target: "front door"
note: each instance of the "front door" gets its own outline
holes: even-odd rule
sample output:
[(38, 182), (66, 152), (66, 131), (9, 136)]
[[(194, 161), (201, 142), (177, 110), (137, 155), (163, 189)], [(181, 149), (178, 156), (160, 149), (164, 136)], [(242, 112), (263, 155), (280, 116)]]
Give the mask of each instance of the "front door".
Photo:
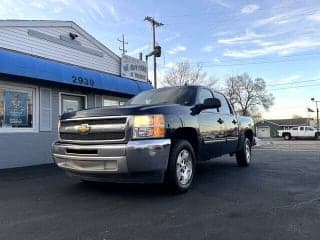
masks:
[[(225, 143), (224, 126), (224, 121), (219, 113), (217, 113), (216, 109), (207, 109), (200, 112), (198, 116), (199, 128), (202, 144), (202, 150), (199, 152), (203, 152), (202, 157), (205, 159), (209, 159), (213, 157), (221, 155), (223, 153), (222, 149)], [(214, 97), (213, 96), (210, 90), (205, 88), (201, 88), (198, 93), (197, 102), (199, 103), (203, 103), (205, 99)]]

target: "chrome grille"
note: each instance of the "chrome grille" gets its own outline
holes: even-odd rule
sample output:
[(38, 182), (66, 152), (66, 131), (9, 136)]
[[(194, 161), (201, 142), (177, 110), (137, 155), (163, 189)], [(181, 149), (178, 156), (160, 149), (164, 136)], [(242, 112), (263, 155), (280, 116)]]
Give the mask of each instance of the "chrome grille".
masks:
[[(92, 144), (108, 142), (125, 142), (128, 130), (128, 117), (96, 117), (94, 118), (85, 118), (73, 119), (61, 120), (59, 129), (60, 139), (65, 142), (82, 143), (92, 143)], [(85, 131), (81, 131), (81, 127), (85, 127)]]

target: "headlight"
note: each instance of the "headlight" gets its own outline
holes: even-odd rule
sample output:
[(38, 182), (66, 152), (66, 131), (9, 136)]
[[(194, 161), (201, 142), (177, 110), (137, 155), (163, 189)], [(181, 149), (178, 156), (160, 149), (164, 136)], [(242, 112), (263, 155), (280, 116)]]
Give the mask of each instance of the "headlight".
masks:
[(133, 129), (133, 138), (160, 138), (165, 136), (165, 120), (163, 115), (143, 115), (139, 116), (134, 116)]

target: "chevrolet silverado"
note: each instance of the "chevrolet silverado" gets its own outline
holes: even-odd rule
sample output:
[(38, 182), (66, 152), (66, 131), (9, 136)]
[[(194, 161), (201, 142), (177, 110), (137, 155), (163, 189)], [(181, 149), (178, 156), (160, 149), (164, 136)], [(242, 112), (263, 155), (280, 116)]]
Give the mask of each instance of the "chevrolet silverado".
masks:
[(254, 143), (253, 122), (251, 118), (237, 116), (231, 104), (223, 94), (201, 86), (183, 86), (154, 89), (143, 92), (134, 97), (123, 106), (97, 108), (63, 114), (60, 118), (59, 125), (59, 140), (53, 144), (52, 149), (54, 161), (61, 168), (71, 175), (79, 177), (82, 181), (103, 181), (141, 183), (151, 182), (164, 183), (175, 192), (184, 192), (189, 189), (195, 174), (195, 166), (197, 162), (211, 159), (226, 154), (235, 155), (237, 164), (241, 167), (249, 166), (251, 159), (251, 148)]

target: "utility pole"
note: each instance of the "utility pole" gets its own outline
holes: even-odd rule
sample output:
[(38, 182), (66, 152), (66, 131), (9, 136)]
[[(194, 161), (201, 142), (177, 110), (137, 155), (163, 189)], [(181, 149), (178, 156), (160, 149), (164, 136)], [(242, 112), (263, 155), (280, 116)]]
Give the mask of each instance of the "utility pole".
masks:
[(125, 44), (126, 45), (129, 43), (125, 41), (124, 34), (122, 34), (122, 40), (118, 39), (120, 38), (116, 39), (121, 43), (122, 43), (122, 47), (123, 48), (119, 47), (119, 50), (122, 51), (122, 53), (124, 56), (127, 51), (125, 48)]
[[(153, 31), (153, 51), (155, 50), (156, 46), (156, 41), (155, 28), (158, 27), (163, 26), (164, 24), (160, 22), (156, 21), (153, 17), (146, 16), (144, 20), (147, 21), (149, 21), (151, 23)], [(157, 88), (157, 73), (156, 66), (157, 68), (156, 61), (156, 56), (157, 55), (153, 54), (154, 64), (154, 87)]]
[(319, 113), (318, 102), (320, 102), (319, 100), (315, 100), (315, 98), (311, 98), (311, 102), (312, 101), (316, 103), (317, 118), (317, 131), (319, 134)]

